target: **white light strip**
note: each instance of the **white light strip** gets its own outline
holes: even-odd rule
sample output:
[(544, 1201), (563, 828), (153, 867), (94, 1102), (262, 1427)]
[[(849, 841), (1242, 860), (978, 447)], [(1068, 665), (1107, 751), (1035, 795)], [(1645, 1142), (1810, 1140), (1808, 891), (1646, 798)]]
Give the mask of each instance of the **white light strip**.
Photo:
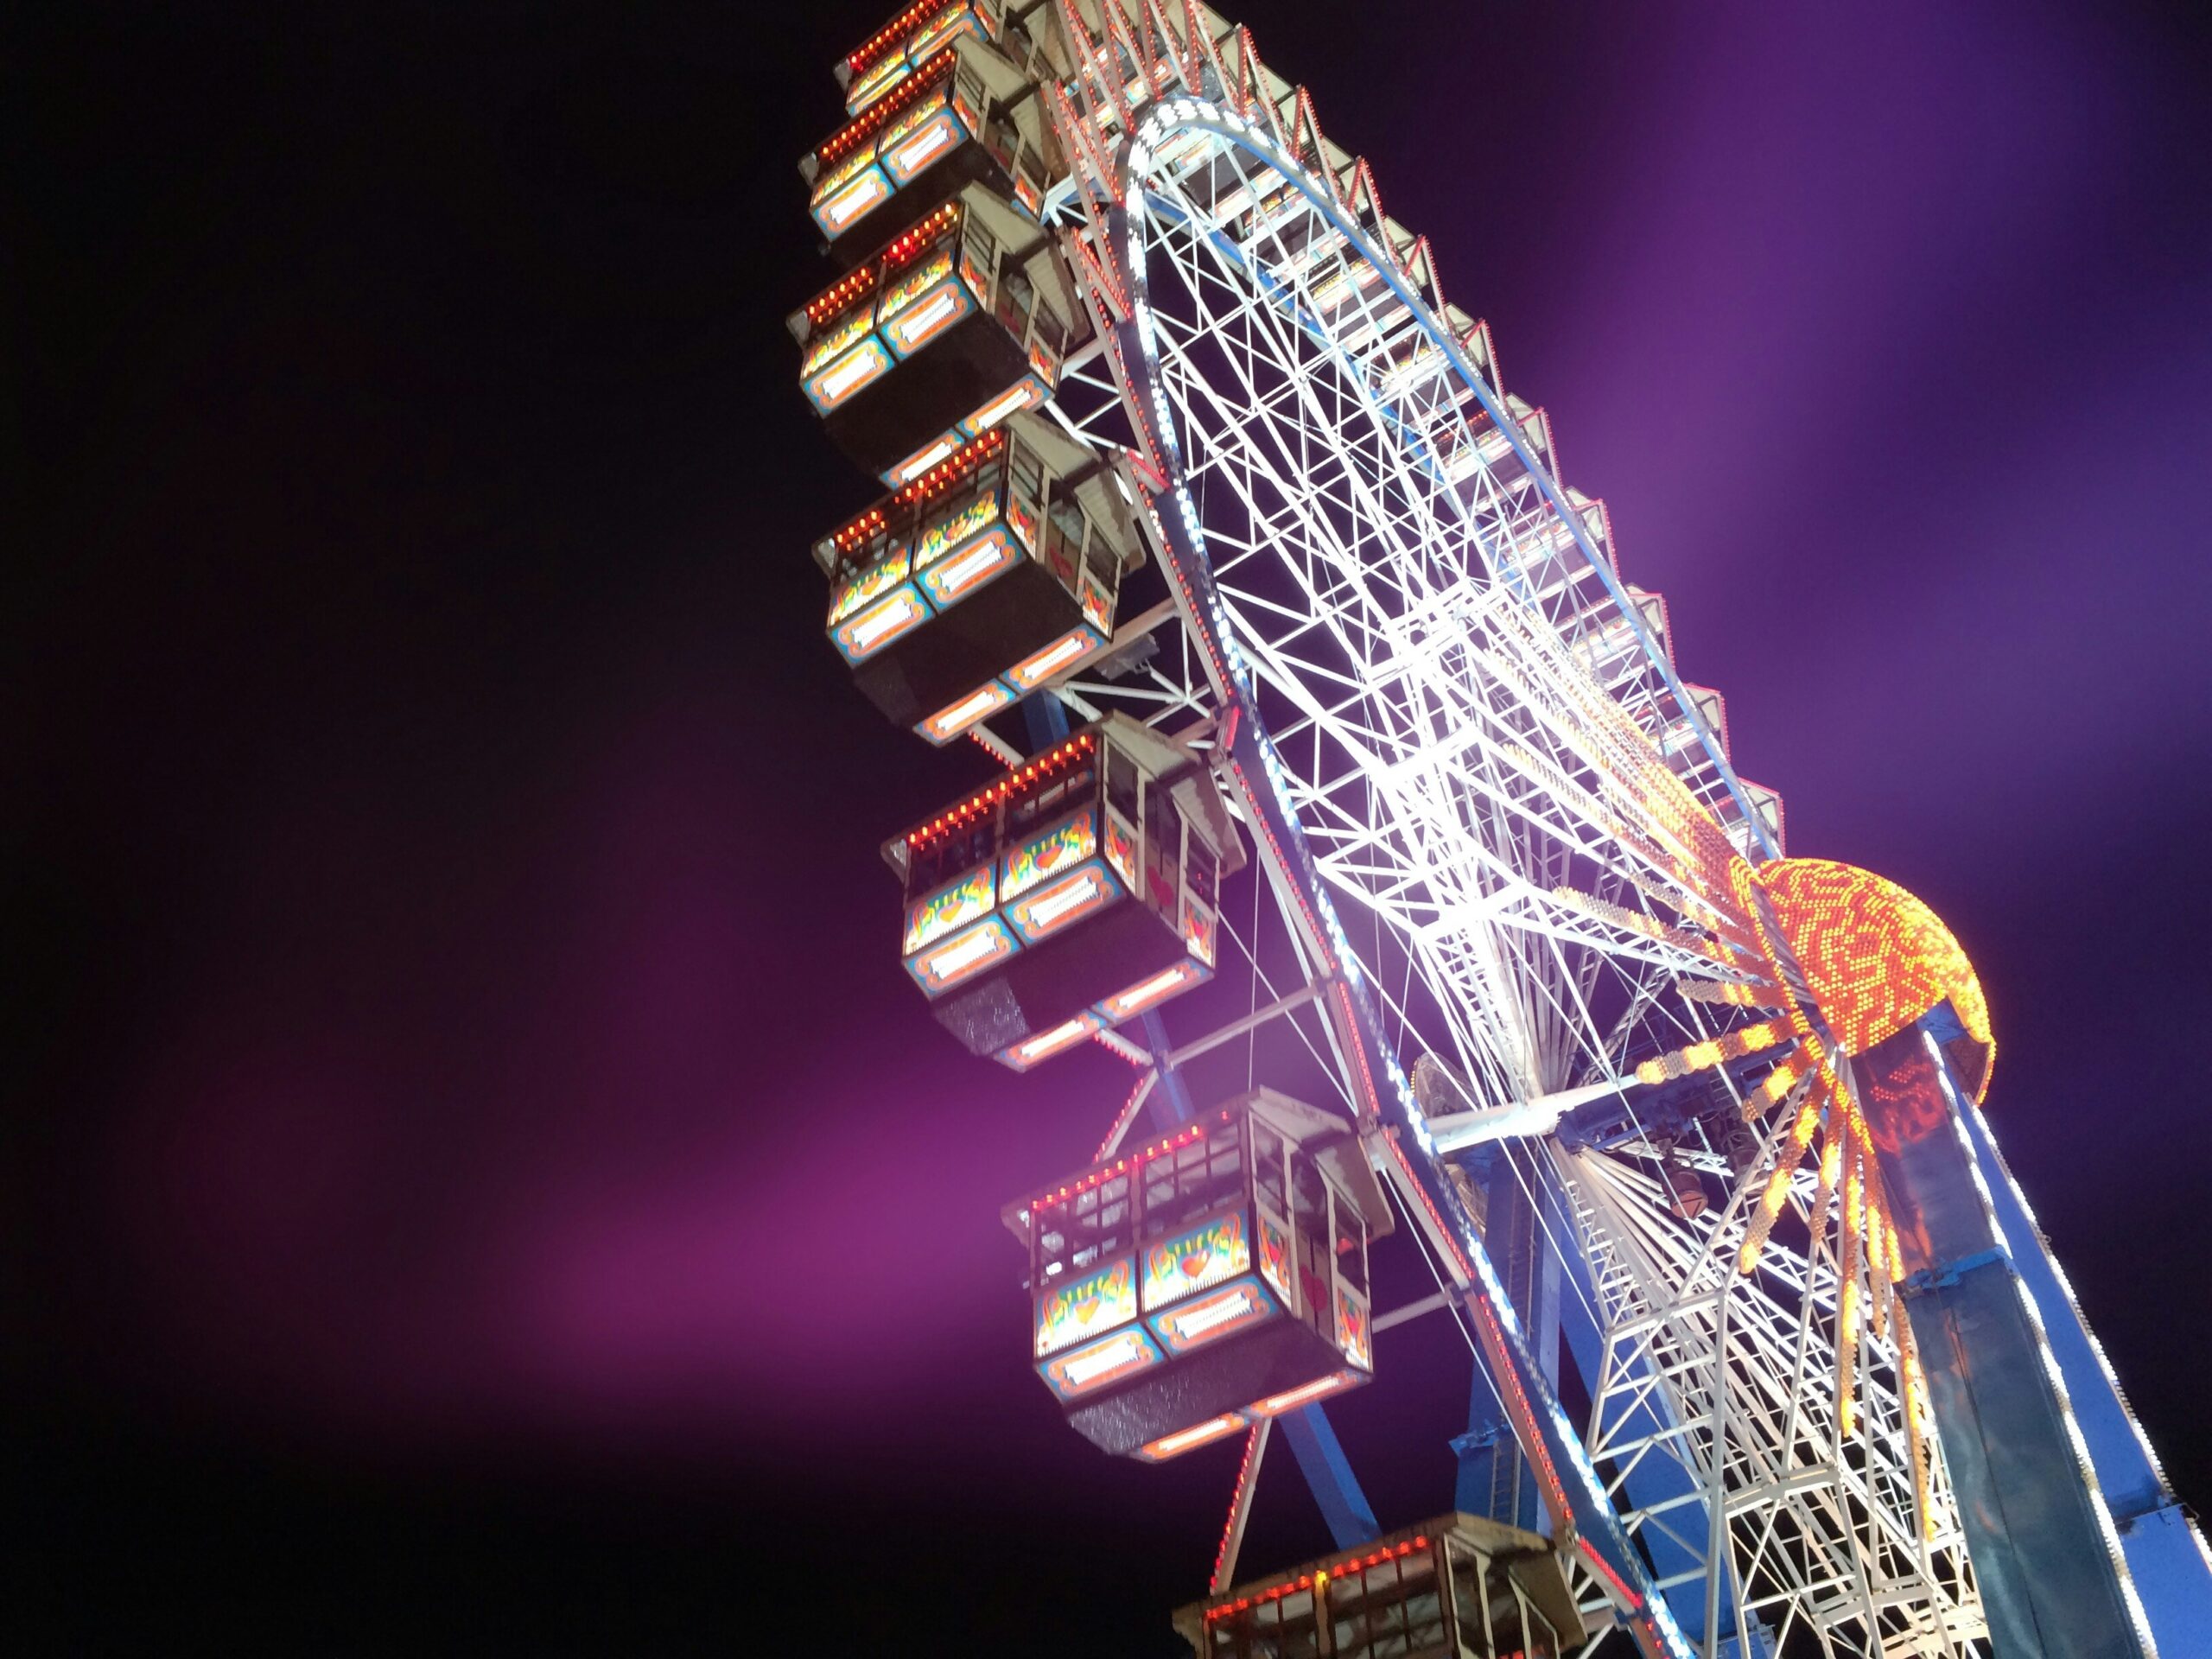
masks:
[(995, 954), (1002, 948), (1002, 943), (987, 924), (968, 938), (925, 959), (925, 965), (929, 971), (940, 975), (956, 974)]
[(1048, 927), (1074, 911), (1083, 908), (1101, 895), (1102, 888), (1095, 873), (1087, 873), (1059, 892), (1051, 893), (1028, 905), (1027, 913), (1031, 922), (1039, 927)]
[(1079, 1386), (1085, 1384), (1102, 1374), (1124, 1364), (1144, 1353), (1142, 1341), (1135, 1332), (1124, 1333), (1094, 1352), (1087, 1353), (1066, 1363), (1061, 1369), (1069, 1381)]
[(1257, 1310), (1258, 1305), (1249, 1288), (1241, 1287), (1237, 1291), (1217, 1301), (1173, 1315), (1166, 1321), (1172, 1325), (1179, 1336), (1186, 1340), (1198, 1337), (1233, 1319)]

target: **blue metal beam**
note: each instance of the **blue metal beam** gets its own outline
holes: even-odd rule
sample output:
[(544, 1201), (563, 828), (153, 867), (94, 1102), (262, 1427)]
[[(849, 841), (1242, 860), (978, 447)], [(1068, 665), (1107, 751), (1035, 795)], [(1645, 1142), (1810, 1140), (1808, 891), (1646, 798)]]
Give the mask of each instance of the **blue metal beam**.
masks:
[(1321, 1406), (1313, 1404), (1277, 1419), (1327, 1524), (1336, 1548), (1344, 1550), (1377, 1536), (1381, 1529)]
[[(1493, 1154), (1487, 1177), (1484, 1238), (1548, 1382), (1556, 1388), (1559, 1374), (1560, 1265), (1554, 1253), (1544, 1249), (1537, 1218), (1510, 1154), (1501, 1147)], [(1535, 1475), (1513, 1433), (1502, 1401), (1484, 1363), (1478, 1357), (1471, 1379), (1468, 1431), (1450, 1442), (1460, 1460), (1455, 1491), (1456, 1507), (1465, 1513), (1482, 1515), (1548, 1537), (1554, 1529)]]
[(1048, 692), (1042, 692), (1027, 696), (1020, 704), (1033, 753), (1039, 752), (1065, 739), (1071, 730), (1065, 707), (1057, 696)]
[[(2212, 1570), (2194, 1524), (2168, 1485), (2147, 1438), (2134, 1418), (1997, 1145), (1983, 1115), (1961, 1091), (1953, 1099), (1994, 1210), (2012, 1265), (2034, 1300), (2049, 1346), (2063, 1379), (2069, 1402), (2118, 1533), (2128, 1567), (2161, 1653), (2169, 1656), (2196, 1652), (2212, 1627)], [(1940, 1023), (1946, 1008), (1923, 1023), (1940, 1043), (1947, 1034)]]
[(1907, 1274), (1904, 1303), (1973, 1560), (1993, 1649), (2006, 1659), (2143, 1659), (2149, 1650), (2122, 1554), (2111, 1545), (2102, 1498), (2076, 1452), (2067, 1394), (2047, 1363), (2041, 1312), (2018, 1269), (1968, 1136), (1967, 1116), (1941, 1048), (1916, 1025), (1854, 1058), (1859, 1096), (1872, 1122)]
[(1149, 1048), (1158, 1062), (1159, 1088), (1150, 1103), (1155, 1121), (1164, 1127), (1194, 1117), (1196, 1109), (1179, 1070), (1158, 1059), (1170, 1052), (1172, 1046), (1163, 1020), (1157, 1010), (1147, 1009), (1141, 1016), (1141, 1026)]

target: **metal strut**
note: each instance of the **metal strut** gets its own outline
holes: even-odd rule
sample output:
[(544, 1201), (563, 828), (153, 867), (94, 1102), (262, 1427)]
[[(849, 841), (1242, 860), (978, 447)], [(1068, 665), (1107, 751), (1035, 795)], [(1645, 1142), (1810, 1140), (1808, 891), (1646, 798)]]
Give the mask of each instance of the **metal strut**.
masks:
[[(1393, 1139), (1385, 1173), (1400, 1185), (1465, 1288), (1485, 1358), (1511, 1398), (1504, 1402), (1518, 1437), (1541, 1468), (1556, 1536), (1575, 1547), (1607, 1584), (1618, 1607), (1646, 1653), (1688, 1657), (1692, 1649), (1625, 1532), (1527, 1341), (1524, 1329), (1456, 1192), (1437, 1167)], [(1363, 993), (1344, 975), (1355, 970), (1338, 931), (1323, 922), (1325, 898), (1302, 833), (1272, 781), (1279, 766), (1238, 684), (1223, 687), (1228, 709), (1219, 761), (1268, 862), (1301, 898), (1304, 914), (1294, 918), (1310, 950), (1338, 978), (1323, 1003), (1332, 1036), (1363, 1086), (1362, 1114), (1416, 1143), (1423, 1131), (1401, 1072), (1377, 1035)], [(1205, 553), (1193, 537), (1195, 515), (1179, 486), (1159, 516), (1163, 548), (1186, 625), (1204, 639), (1213, 639), (1211, 619), (1220, 613)], [(1118, 361), (1129, 378), (1127, 394), (1142, 408), (1154, 404), (1149, 345), (1142, 331), (1144, 279), (1140, 267), (1129, 272), (1138, 316), (1122, 327)], [(1131, 231), (1125, 207), (1109, 214), (1117, 242), (1128, 249)]]

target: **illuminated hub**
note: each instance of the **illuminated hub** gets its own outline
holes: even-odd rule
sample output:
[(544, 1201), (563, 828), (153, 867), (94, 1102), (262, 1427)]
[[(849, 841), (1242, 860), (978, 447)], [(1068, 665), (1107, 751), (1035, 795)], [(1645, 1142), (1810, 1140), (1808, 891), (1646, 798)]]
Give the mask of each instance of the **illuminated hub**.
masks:
[(1056, 429), (1026, 416), (969, 443), (817, 544), (814, 555), (831, 577), (828, 636), (854, 669), (856, 683), (888, 717), (939, 744), (1105, 650), (1122, 571), (1141, 544), (1122, 499), (1079, 447)]
[(801, 347), (800, 385), (832, 439), (855, 462), (894, 486), (913, 483), (950, 457), (962, 444), (1050, 397), (1069, 348), (1087, 328), (1052, 239), (1002, 198), (976, 183), (904, 227), (871, 261), (849, 272), (787, 320)]
[[(1994, 1049), (1986, 1002), (1972, 965), (1949, 931), (1925, 904), (1893, 882), (1851, 866), (1825, 860), (1783, 858), (1756, 867), (1737, 858), (1729, 871), (1737, 901), (1728, 931), (1757, 951), (1757, 975), (1732, 981), (1687, 982), (1684, 991), (1705, 1001), (1770, 1010), (1774, 1017), (1646, 1060), (1637, 1068), (1639, 1080), (1651, 1084), (1706, 1070), (1746, 1053), (1777, 1051), (1776, 1078), (1819, 1078), (1826, 1090), (1837, 1090), (1829, 1065), (1834, 1057), (1862, 1055), (1948, 1004), (1961, 1031), (1949, 1046), (1953, 1062), (1977, 1102), (1986, 1095)], [(1730, 966), (1749, 965), (1750, 957), (1721, 956)]]
[(1952, 1044), (1952, 1059), (1977, 1102), (1986, 1096), (1994, 1046), (1986, 1002), (1972, 965), (1949, 931), (1926, 905), (1898, 885), (1853, 867), (1820, 859), (1783, 859), (1759, 867), (1755, 878), (1825, 1024), (1846, 1053), (1862, 1054), (1948, 1001), (1966, 1034)]
[(890, 842), (885, 851), (906, 887), (903, 960), (943, 1024), (975, 1052), (1024, 1071), (1206, 979), (1213, 969), (1219, 878), (1243, 867), (1243, 848), (1211, 777), (1187, 753), (1139, 723), (1117, 715), (1087, 729)]
[(1386, 1659), (1386, 1656), (1451, 1654), (1467, 1659), (1522, 1659), (1563, 1654), (1580, 1646), (1584, 1624), (1552, 1541), (1493, 1520), (1454, 1513), (1396, 1531), (1354, 1548), (1230, 1587), (1176, 1611), (1174, 1625), (1198, 1656), (1332, 1654), (1338, 1659)]
[(1263, 1089), (1236, 1099), (1169, 1135), (1007, 1207), (1006, 1220), (1030, 1251), (1035, 1365), (1079, 1431), (1108, 1452), (1155, 1462), (1226, 1437), (1255, 1419), (1279, 1414), (1363, 1383), (1371, 1376), (1366, 1240), (1390, 1226), (1384, 1199), (1357, 1141), (1344, 1120)]
[[(1834, 1216), (1839, 1332), (1834, 1395), (1839, 1438), (1851, 1437), (1858, 1427), (1861, 1319), (1886, 1323), (1893, 1287), (1905, 1274), (1897, 1221), (1878, 1153), (1903, 1130), (1929, 1126), (1903, 1122), (1894, 1066), (1873, 1065), (1863, 1077), (1847, 1065), (1929, 1020), (1924, 1030), (1947, 1029), (1950, 1062), (1977, 1101), (1986, 1093), (1995, 1052), (1986, 1004), (1973, 968), (1955, 938), (1928, 906), (1894, 883), (1849, 866), (1822, 860), (1779, 858), (1755, 867), (1719, 838), (1710, 820), (1692, 855), (1706, 865), (1701, 891), (1727, 895), (1726, 905), (1708, 898), (1700, 914), (1719, 936), (1713, 942), (1611, 908), (1618, 925), (1649, 928), (1729, 970), (1728, 977), (1678, 981), (1686, 999), (1758, 1011), (1762, 1016), (1639, 1063), (1637, 1079), (1652, 1086), (1756, 1054), (1772, 1053), (1774, 1064), (1745, 1100), (1745, 1117), (1779, 1134), (1779, 1153), (1735, 1251), (1739, 1273), (1754, 1274), (1789, 1205), (1798, 1169), (1810, 1158), (1819, 1172), (1810, 1224), (1824, 1234)], [(1939, 1096), (1931, 1087), (1908, 1091), (1940, 1116)], [(1919, 1432), (1908, 1411), (1907, 1437)]]
[[(867, 257), (882, 245), (890, 227), (946, 200), (970, 183), (982, 182), (1034, 219), (1041, 207), (1052, 143), (1032, 99), (1021, 98), (1030, 83), (991, 40), (996, 29), (973, 4), (945, 7), (918, 22), (905, 45), (867, 58), (848, 85), (849, 121), (801, 161), (800, 170), (810, 188), (810, 209), (835, 256), (850, 264)], [(995, 101), (1007, 113), (988, 118)]]

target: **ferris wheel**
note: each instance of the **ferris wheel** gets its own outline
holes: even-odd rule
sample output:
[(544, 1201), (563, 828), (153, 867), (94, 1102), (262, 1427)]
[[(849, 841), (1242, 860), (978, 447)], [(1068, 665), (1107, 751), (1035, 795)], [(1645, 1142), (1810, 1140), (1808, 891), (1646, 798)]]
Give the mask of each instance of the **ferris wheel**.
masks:
[[(1722, 698), (1678, 675), (1662, 600), (1621, 578), (1604, 505), (1563, 483), (1548, 417), (1503, 388), (1487, 327), (1443, 299), (1429, 245), (1383, 215), (1369, 168), (1321, 135), (1308, 96), (1262, 66), (1249, 33), (1189, 0), (921, 0), (838, 65), (849, 118), (801, 164), (838, 277), (791, 318), (805, 391), (833, 439), (889, 493), (820, 542), (831, 638), (877, 707), (931, 742), (979, 744), (1004, 771), (885, 844), (906, 896), (900, 957), (940, 1023), (971, 1052), (1024, 1071), (1095, 1042), (1134, 1068), (1091, 1164), (1008, 1205), (1030, 1262), (1038, 1370), (1080, 1432), (1105, 1450), (1155, 1460), (1241, 1440), (1209, 1595), (1181, 1619), (1201, 1653), (1421, 1651), (1573, 1652), (1627, 1638), (1650, 1654), (2150, 1654), (2212, 1611), (2212, 1571), (2001, 1162), (1981, 1114), (1995, 1047), (1980, 982), (1955, 938), (1911, 894), (1847, 864), (1784, 855), (1781, 801), (1733, 770)], [(1385, 1532), (1337, 1446), (1324, 1402), (1386, 1377), (1374, 1337), (1417, 1316), (1458, 1321), (1478, 1367), (1453, 1515)], [(1247, 1584), (1236, 1573), (1258, 1469), (1279, 1427), (1321, 1504), (1340, 1554)], [(1396, 1309), (1374, 1306), (1368, 1249), (1416, 1251), (1438, 1291)]]

